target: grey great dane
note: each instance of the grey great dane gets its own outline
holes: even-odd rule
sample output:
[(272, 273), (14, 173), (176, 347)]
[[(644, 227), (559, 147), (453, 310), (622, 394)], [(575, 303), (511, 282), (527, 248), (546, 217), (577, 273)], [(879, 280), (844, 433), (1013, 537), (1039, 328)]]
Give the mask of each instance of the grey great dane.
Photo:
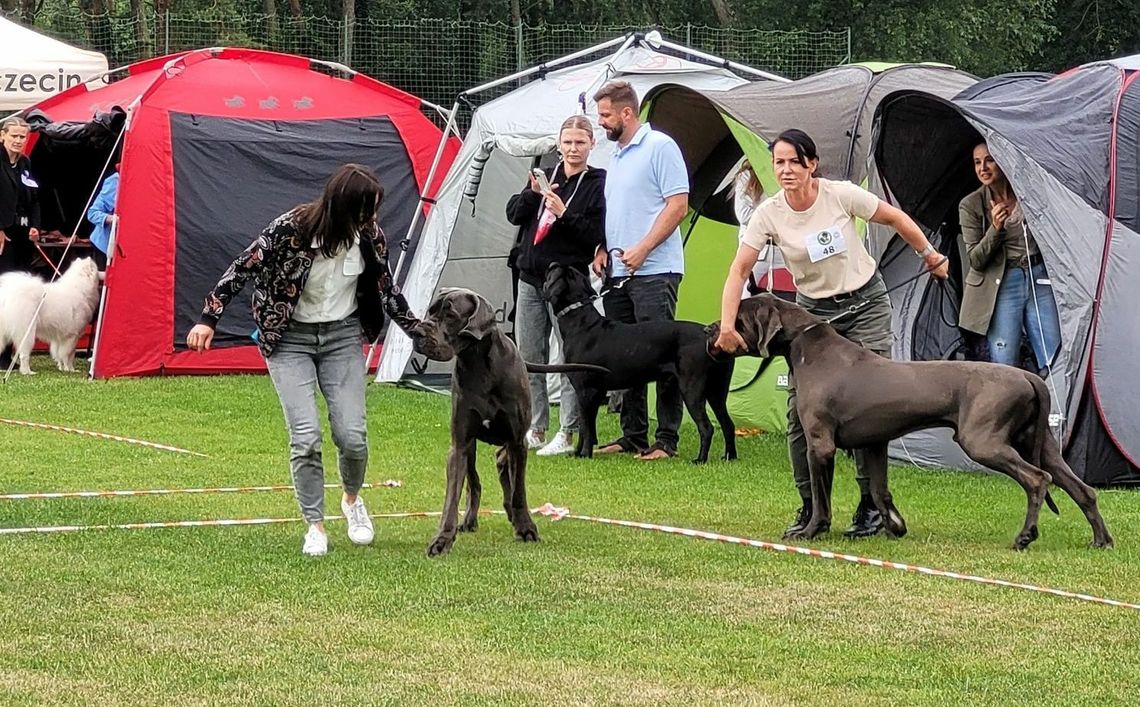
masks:
[[(476, 468), (476, 441), (500, 446), (495, 456), (504, 495), (504, 507), (517, 539), (526, 542), (538, 541), (538, 533), (527, 504), (525, 485), (527, 458), (525, 439), (531, 411), (527, 372), (609, 371), (601, 367), (578, 364), (543, 365), (524, 362), (515, 345), (497, 326), (494, 311), (486, 299), (469, 289), (443, 287), (431, 304), (426, 317), (411, 332), (416, 351), (436, 361), (456, 359), (451, 384), (451, 444), (447, 464), (447, 486), (439, 531), (426, 550), (430, 557), (448, 552), (459, 531), (471, 532), (477, 529), (481, 487)], [(458, 501), (465, 479), (467, 484), (466, 512), (462, 524), (458, 524)]]
[[(809, 524), (796, 537), (813, 538), (830, 527), (830, 496), (836, 448), (863, 448), (870, 463), (871, 493), (889, 534), (903, 536), (907, 526), (893, 502), (887, 483), (887, 444), (893, 439), (922, 428), (949, 427), (955, 431), (954, 439), (974, 461), (1012, 477), (1027, 493), (1028, 507), (1024, 525), (1013, 543), (1014, 549), (1023, 550), (1038, 537), (1037, 521), (1043, 501), (1056, 513), (1056, 507), (1047, 494), (1050, 481), (1064, 490), (1080, 507), (1093, 529), (1092, 547), (1110, 547), (1113, 542), (1098, 508), (1095, 491), (1072, 473), (1047, 427), (1051, 400), (1045, 382), (1036, 375), (1010, 366), (971, 362), (896, 362), (876, 355), (838, 334), (829, 324), (799, 306), (765, 294), (742, 301), (736, 324), (750, 356), (784, 356), (796, 378), (797, 407), (807, 440), (813, 511)], [(710, 325), (711, 342), (715, 340), (720, 325)]]

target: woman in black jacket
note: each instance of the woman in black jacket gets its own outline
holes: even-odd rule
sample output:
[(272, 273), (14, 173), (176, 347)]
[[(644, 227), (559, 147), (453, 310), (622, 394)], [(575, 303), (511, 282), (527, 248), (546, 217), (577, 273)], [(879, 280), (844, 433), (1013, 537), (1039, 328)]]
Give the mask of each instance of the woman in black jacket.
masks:
[[(575, 115), (563, 122), (559, 134), (559, 145), (562, 161), (546, 174), (551, 189), (543, 191), (536, 179), (530, 175), (528, 186), (509, 200), (505, 211), (509, 222), (522, 227), (519, 241), (516, 245), (514, 265), (519, 274), (515, 330), (520, 352), (526, 361), (548, 363), (550, 335), (552, 331), (561, 345), (561, 337), (554, 314), (542, 297), (542, 289), (547, 267), (554, 262), (574, 267), (586, 273), (598, 247), (604, 245), (605, 203), (604, 192), (605, 170), (588, 167), (587, 160), (594, 145), (593, 126), (585, 116)], [(544, 439), (550, 416), (545, 374), (530, 374), (532, 417), (526, 444), (543, 456), (566, 453), (573, 450), (573, 437), (578, 427), (578, 408), (573, 389), (564, 375), (561, 380), (560, 431), (548, 444)]]
[[(37, 196), (38, 185), (31, 172), (29, 159), (23, 154), (29, 132), (29, 125), (22, 118), (10, 117), (0, 124), (0, 216), (0, 273), (30, 269), (34, 251), (31, 239), (39, 235), (40, 214)], [(7, 368), (10, 364), (11, 349), (0, 351), (0, 368)]]

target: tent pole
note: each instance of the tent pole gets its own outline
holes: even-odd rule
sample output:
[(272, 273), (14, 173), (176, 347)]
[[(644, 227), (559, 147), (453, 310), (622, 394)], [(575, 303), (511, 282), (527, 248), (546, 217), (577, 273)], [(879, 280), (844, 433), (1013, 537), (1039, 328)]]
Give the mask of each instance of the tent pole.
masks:
[[(791, 80), (781, 76), (709, 54), (662, 39), (659, 44), (672, 50), (690, 55), (694, 57), (710, 63), (732, 69), (739, 72), (748, 73), (766, 79), (781, 82), (791, 82)], [(651, 47), (659, 42), (654, 42)]]
[[(447, 122), (443, 131), (424, 185), (424, 191), (429, 192), (442, 158), (442, 154), (448, 141), (448, 135), (453, 130), (460, 103), (457, 98), (448, 116)], [(423, 210), (422, 204), (415, 210), (405, 237), (405, 242), (410, 242)], [(392, 275), (393, 284), (398, 284), (398, 279), (407, 250), (401, 246), (401, 251)], [(422, 194), (420, 200), (425, 200)]]
[(535, 73), (561, 65), (590, 54), (616, 45), (629, 42), (630, 37), (622, 36), (539, 65), (515, 73), (462, 92), (459, 96), (470, 96)]
[[(108, 240), (107, 267), (104, 273), (104, 278), (100, 288), (100, 300), (95, 329), (91, 346), (91, 360), (88, 375), (89, 379), (93, 379), (100, 347), (99, 345), (103, 329), (105, 309), (108, 289), (106, 279), (106, 275), (114, 258), (117, 239), (119, 222), (117, 218), (112, 224)], [(125, 137), (130, 128), (135, 110), (139, 104), (141, 97), (136, 97), (127, 108), (125, 121), (121, 131), (103, 169), (105, 172), (115, 151), (121, 145), (125, 145)], [(125, 152), (125, 146), (120, 154), (120, 160)], [(116, 203), (116, 215), (119, 208)]]

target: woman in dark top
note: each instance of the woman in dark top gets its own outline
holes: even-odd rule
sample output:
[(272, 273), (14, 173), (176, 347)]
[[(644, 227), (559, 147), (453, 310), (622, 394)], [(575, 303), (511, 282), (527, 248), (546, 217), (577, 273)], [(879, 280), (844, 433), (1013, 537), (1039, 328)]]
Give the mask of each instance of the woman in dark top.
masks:
[(347, 163), (331, 176), (320, 199), (301, 205), (274, 220), (248, 248), (235, 259), (206, 298), (200, 322), (189, 331), (186, 344), (193, 351), (210, 349), (216, 326), (226, 308), (250, 279), (254, 283), (253, 309), (259, 347), (282, 406), (290, 439), (290, 462), (296, 497), (304, 519), (310, 524), (301, 549), (304, 555), (319, 556), (327, 553), (328, 541), (324, 526), (324, 472), (321, 454), (321, 427), (316, 397), (318, 387), (325, 398), (343, 486), (341, 509), (348, 522), (349, 540), (363, 546), (373, 541), (373, 525), (359, 495), (368, 461), (365, 402), (366, 371), (363, 350), (364, 335), (375, 340), (387, 311), (397, 325), (410, 332), (417, 322), (390, 277), (384, 236), (376, 221), (384, 190), (368, 167)]
[[(562, 345), (555, 315), (541, 295), (547, 267), (554, 262), (578, 268), (586, 273), (597, 249), (604, 244), (605, 205), (604, 192), (605, 170), (588, 167), (587, 160), (594, 145), (593, 126), (585, 116), (575, 115), (563, 122), (558, 145), (563, 160), (546, 174), (550, 189), (544, 192), (535, 177), (530, 175), (528, 185), (507, 203), (506, 214), (509, 222), (522, 227), (514, 255), (519, 278), (515, 325), (516, 340), (523, 358), (530, 362), (548, 363), (551, 332)], [(532, 420), (526, 443), (543, 456), (566, 453), (573, 450), (573, 437), (578, 427), (578, 408), (574, 391), (564, 375), (561, 379), (560, 432), (548, 443), (544, 440), (550, 414), (545, 374), (530, 374)]]
[[(0, 161), (0, 273), (30, 269), (34, 250), (31, 239), (39, 235), (40, 214), (37, 196), (38, 185), (31, 172), (29, 159), (23, 154), (29, 132), (29, 126), (22, 118), (13, 117), (4, 120), (0, 127), (0, 143), (3, 155)], [(0, 367), (7, 368), (10, 364), (11, 349), (0, 351)]]

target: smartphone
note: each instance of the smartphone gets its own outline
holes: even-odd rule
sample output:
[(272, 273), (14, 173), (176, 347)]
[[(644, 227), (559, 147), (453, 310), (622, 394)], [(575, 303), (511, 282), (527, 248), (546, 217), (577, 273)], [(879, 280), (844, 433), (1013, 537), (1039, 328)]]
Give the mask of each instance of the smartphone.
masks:
[(539, 168), (532, 168), (532, 174), (538, 185), (540, 190), (544, 192), (550, 191), (550, 183), (544, 172)]

